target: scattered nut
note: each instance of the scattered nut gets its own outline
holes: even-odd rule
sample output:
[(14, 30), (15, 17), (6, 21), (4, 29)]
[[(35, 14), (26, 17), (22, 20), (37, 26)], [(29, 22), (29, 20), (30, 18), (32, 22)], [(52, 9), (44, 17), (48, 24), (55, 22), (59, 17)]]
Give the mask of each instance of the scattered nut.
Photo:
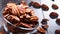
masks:
[(55, 33), (56, 34), (60, 34), (60, 30), (56, 30)]
[(52, 4), (52, 8), (55, 10), (59, 9), (57, 8), (59, 7), (55, 4)]
[(41, 8), (42, 6), (42, 10), (47, 11), (49, 10), (49, 7), (47, 5), (43, 4), (42, 4)]
[(51, 12), (49, 16), (51, 16), (49, 17), (53, 19), (58, 18), (59, 15), (57, 13), (53, 12)]
[(42, 33), (46, 33), (46, 29), (45, 31), (44, 29), (39, 27), (40, 28), (37, 28), (38, 31)]

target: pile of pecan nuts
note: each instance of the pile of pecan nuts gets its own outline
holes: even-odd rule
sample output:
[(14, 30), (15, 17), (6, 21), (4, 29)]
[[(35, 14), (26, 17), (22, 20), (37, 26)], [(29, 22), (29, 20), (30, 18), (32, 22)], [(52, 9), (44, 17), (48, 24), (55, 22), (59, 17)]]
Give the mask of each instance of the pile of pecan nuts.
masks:
[(35, 15), (33, 10), (29, 8), (27, 4), (25, 2), (21, 2), (21, 3), (22, 4), (18, 5), (15, 3), (10, 2), (9, 4), (8, 2), (3, 12), (3, 16), (14, 25), (16, 26), (28, 28), (32, 28), (35, 27), (36, 24), (38, 24), (38, 17)]

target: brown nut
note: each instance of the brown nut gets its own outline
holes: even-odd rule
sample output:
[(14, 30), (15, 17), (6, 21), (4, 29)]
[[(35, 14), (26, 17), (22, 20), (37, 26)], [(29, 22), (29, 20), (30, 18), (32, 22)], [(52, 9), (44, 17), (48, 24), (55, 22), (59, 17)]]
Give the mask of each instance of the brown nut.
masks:
[(12, 14), (18, 16), (20, 16), (20, 12), (17, 7), (16, 5), (15, 8), (13, 6), (12, 10)]
[(29, 24), (25, 23), (22, 23), (21, 21), (21, 25), (28, 28), (32, 28)]
[(2, 11), (4, 12), (1, 14), (5, 15), (9, 13), (7, 11)]
[(14, 23), (18, 20), (16, 20), (9, 15), (9, 16), (5, 18), (12, 23)]
[(5, 15), (9, 12), (5, 11), (2, 11), (4, 12), (1, 14)]
[(29, 6), (33, 6), (34, 2), (32, 0), (29, 4)]
[(24, 16), (25, 15), (21, 15), (20, 18), (23, 18)]
[(13, 14), (11, 13), (12, 9), (10, 8), (5, 7), (4, 12), (3, 10), (3, 15), (9, 14)]
[(42, 6), (42, 10), (47, 11), (49, 10), (49, 7), (47, 5), (43, 4), (42, 4), (41, 8)]
[[(9, 12), (11, 12), (11, 14), (18, 16), (16, 15), (20, 16), (20, 13), (16, 4), (14, 3), (7, 3), (7, 7), (13, 10)], [(9, 11), (9, 10), (8, 9), (8, 11)]]
[(16, 16), (10, 15), (11, 17), (18, 21), (20, 21), (20, 19)]
[(50, 21), (47, 19), (42, 19), (41, 24), (47, 24), (47, 21)]
[(9, 19), (10, 17), (11, 20), (14, 19), (18, 21), (20, 21), (20, 20), (17, 16), (11, 15), (9, 15), (7, 19)]
[(26, 14), (26, 16), (25, 16), (27, 19), (30, 18), (30, 15)]
[(59, 7), (55, 4), (52, 4), (52, 8), (55, 10), (59, 9), (57, 8)]
[(38, 31), (42, 33), (46, 33), (46, 29), (45, 31), (44, 29), (39, 27), (40, 28), (37, 28)]
[(17, 22), (18, 23), (12, 24), (15, 26), (21, 26), (21, 23)]
[(40, 8), (41, 6), (38, 2), (34, 2), (33, 7), (36, 8)]
[(60, 30), (56, 30), (55, 33), (56, 34), (60, 34)]
[(32, 10), (28, 8), (26, 9), (26, 13), (30, 13)]
[(58, 18), (59, 15), (55, 12), (51, 12), (49, 16), (51, 16), (49, 17), (53, 19)]
[(4, 15), (2, 15), (6, 18), (10, 15), (8, 14)]
[(42, 25), (42, 28), (48, 29), (46, 28), (50, 27), (46, 24), (43, 24), (45, 25)]
[(26, 10), (26, 14), (29, 14), (30, 16), (34, 15), (34, 11), (31, 9), (27, 8)]
[(6, 6), (3, 12), (3, 15), (7, 14), (9, 12), (7, 11), (8, 9)]
[(12, 17), (10, 15), (5, 19), (12, 20)]
[(19, 11), (21, 15), (24, 15), (26, 10), (22, 8), (18, 7)]
[(35, 22), (39, 21), (38, 20), (38, 17), (36, 16), (31, 16), (30, 19), (30, 21)]
[(56, 25), (57, 23), (60, 27), (60, 18), (56, 19)]
[(35, 12), (33, 11), (31, 11), (31, 16), (35, 16)]

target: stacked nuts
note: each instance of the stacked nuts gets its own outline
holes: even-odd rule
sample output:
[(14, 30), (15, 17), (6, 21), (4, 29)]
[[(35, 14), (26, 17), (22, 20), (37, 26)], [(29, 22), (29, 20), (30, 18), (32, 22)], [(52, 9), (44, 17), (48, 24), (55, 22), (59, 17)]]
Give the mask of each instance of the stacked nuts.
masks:
[(33, 28), (38, 22), (38, 17), (36, 16), (35, 15), (32, 9), (28, 8), (28, 6), (25, 2), (21, 2), (21, 3), (22, 4), (18, 5), (14, 3), (7, 3), (7, 5), (4, 10), (3, 12), (3, 16), (14, 25), (16, 26), (29, 28)]

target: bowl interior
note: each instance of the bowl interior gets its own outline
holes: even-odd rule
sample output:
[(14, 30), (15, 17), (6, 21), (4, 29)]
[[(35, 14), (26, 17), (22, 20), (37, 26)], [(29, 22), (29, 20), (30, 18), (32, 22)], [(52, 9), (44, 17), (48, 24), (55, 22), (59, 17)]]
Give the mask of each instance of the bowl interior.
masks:
[(29, 28), (19, 27), (14, 25), (5, 18), (4, 19), (5, 21), (11, 25), (18, 28), (26, 30), (33, 30), (37, 28), (39, 24), (37, 23), (34, 28)]

